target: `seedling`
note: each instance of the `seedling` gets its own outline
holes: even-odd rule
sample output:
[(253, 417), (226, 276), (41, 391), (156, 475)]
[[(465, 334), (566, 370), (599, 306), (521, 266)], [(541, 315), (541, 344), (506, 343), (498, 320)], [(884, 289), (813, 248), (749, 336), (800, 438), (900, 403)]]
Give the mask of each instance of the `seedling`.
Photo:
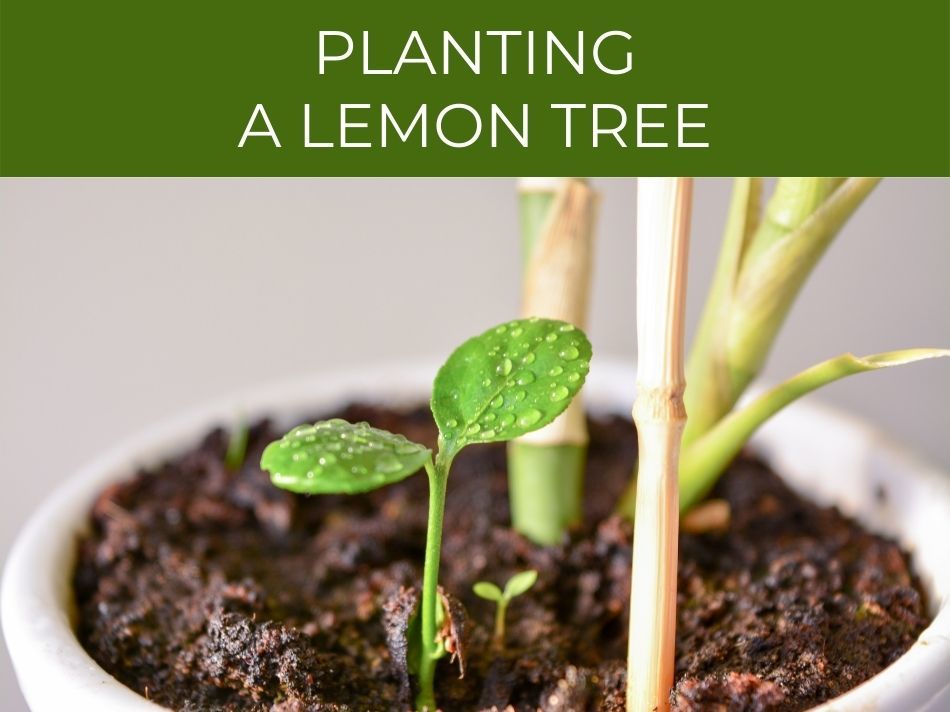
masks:
[(507, 441), (547, 425), (565, 410), (585, 382), (591, 356), (591, 345), (582, 331), (563, 321), (533, 318), (504, 323), (466, 341), (453, 352), (434, 378), (431, 408), (439, 433), (437, 453), (404, 437), (360, 423), (354, 424), (338, 419), (297, 427), (265, 449), (261, 464), (277, 487), (304, 494), (350, 494), (370, 491), (400, 481), (425, 468), (429, 484), (429, 506), (419, 628), (421, 632), (414, 669), (417, 676), (417, 709), (435, 712), (434, 679), (436, 662), (447, 652), (438, 638), (441, 605), (438, 593), (438, 577), (446, 488), (452, 462), (461, 450), (471, 444)]
[(505, 649), (505, 625), (507, 608), (512, 600), (528, 591), (537, 582), (538, 574), (534, 569), (517, 573), (509, 579), (502, 590), (494, 582), (480, 581), (474, 584), (473, 589), (474, 593), (485, 600), (496, 602), (496, 609), (494, 625), (493, 643), (497, 649)]
[(228, 437), (228, 442), (224, 461), (226, 469), (234, 473), (241, 468), (246, 458), (249, 434), (249, 429), (245, 418), (242, 415), (232, 427)]

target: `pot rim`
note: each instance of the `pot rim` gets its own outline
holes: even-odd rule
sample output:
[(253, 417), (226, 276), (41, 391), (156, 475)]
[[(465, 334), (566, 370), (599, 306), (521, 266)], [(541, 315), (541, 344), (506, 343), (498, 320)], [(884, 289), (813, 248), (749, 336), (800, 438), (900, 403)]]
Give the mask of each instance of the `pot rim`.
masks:
[[(132, 476), (139, 468), (152, 465), (193, 443), (212, 425), (232, 422), (237, 412), (254, 418), (269, 413), (287, 419), (363, 397), (398, 403), (418, 402), (421, 393), (427, 395), (437, 363), (415, 361), (411, 363), (388, 362), (352, 370), (332, 370), (249, 389), (188, 410), (128, 438), (78, 470), (43, 502), (22, 528), (6, 561), (2, 585), (2, 627), (21, 688), (33, 711), (58, 709), (148, 711), (163, 709), (120, 683), (96, 664), (79, 643), (73, 631), (71, 589), (76, 537), (84, 528), (92, 501), (105, 484)], [(753, 439), (753, 444), (797, 490), (807, 484), (809, 496), (819, 502), (834, 502), (844, 511), (896, 538), (912, 552), (936, 615), (931, 624), (908, 651), (885, 670), (841, 696), (813, 709), (817, 712), (876, 709), (891, 710), (923, 710), (941, 702), (950, 705), (950, 553), (907, 540), (906, 529), (926, 522), (907, 522), (906, 512), (888, 525), (886, 516), (868, 504), (865, 472), (860, 472), (861, 492), (839, 491), (835, 479), (795, 470), (801, 451), (792, 453), (787, 440), (830, 429), (866, 460), (883, 480), (900, 471), (902, 485), (898, 494), (917, 493), (912, 505), (923, 508), (926, 519), (950, 529), (950, 479), (862, 421), (810, 399), (796, 403), (767, 424)], [(635, 371), (629, 362), (596, 357), (584, 393), (592, 411), (627, 412), (635, 390)]]

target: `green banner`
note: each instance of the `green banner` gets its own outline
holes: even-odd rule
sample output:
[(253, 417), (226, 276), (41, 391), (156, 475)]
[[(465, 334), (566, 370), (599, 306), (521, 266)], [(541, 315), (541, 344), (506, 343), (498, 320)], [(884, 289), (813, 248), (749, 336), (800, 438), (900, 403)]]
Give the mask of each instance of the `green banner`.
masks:
[(3, 0), (0, 34), (0, 173), (10, 176), (493, 175), (950, 175), (950, 2), (871, 3), (865, 0), (731, 1), (541, 3), (486, 0), (475, 3), (184, 2)]

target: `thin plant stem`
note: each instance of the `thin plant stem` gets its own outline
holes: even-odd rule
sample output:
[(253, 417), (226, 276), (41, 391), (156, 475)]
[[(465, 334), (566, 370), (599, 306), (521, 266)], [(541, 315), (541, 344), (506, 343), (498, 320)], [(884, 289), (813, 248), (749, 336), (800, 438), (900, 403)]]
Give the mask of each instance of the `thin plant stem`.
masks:
[(505, 646), (506, 613), (509, 601), (503, 596), (497, 603), (494, 625), (493, 643), (497, 650), (503, 650)]
[(434, 678), (439, 650), (437, 640), (437, 608), (439, 604), (438, 587), (441, 543), (447, 481), (451, 457), (445, 458), (440, 451), (436, 456), (434, 464), (430, 461), (426, 464), (429, 486), (429, 505), (421, 607), (421, 635), (420, 658), (418, 662), (418, 683), (419, 689), (416, 700), (416, 709), (435, 712)]

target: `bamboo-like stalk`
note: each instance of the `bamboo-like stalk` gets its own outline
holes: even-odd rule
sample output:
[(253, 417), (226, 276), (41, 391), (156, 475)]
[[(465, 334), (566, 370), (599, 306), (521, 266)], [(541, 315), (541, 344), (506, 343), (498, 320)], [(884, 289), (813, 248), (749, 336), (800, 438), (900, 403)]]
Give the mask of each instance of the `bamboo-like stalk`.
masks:
[(685, 389), (683, 336), (692, 182), (687, 178), (642, 178), (638, 180), (637, 215), (637, 309), (638, 383), (633, 415), (638, 431), (639, 462), (634, 539), (627, 679), (627, 712), (650, 712), (668, 710), (674, 670), (677, 549), (679, 512), (677, 479), (680, 442), (687, 418), (682, 398)]
[[(523, 248), (525, 265), (522, 314), (563, 320), (585, 328), (592, 264), (593, 242), (598, 196), (586, 182), (579, 179), (522, 179), (519, 185)], [(510, 443), (508, 447), (509, 493), (514, 528), (537, 543), (547, 545), (559, 542), (566, 530), (581, 520), (583, 478), (588, 438), (582, 401), (577, 397), (562, 416), (546, 427)]]

